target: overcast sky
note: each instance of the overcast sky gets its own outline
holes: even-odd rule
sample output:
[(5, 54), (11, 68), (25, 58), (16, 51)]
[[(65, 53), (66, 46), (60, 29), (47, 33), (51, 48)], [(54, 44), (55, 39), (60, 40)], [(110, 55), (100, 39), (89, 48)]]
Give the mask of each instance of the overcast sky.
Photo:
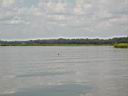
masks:
[(87, 37), (92, 38), (96, 37), (105, 38), (117, 36), (128, 36), (128, 0), (0, 0), (0, 39), (15, 40), (29, 39), (44, 38), (78, 38), (83, 37), (81, 38)]

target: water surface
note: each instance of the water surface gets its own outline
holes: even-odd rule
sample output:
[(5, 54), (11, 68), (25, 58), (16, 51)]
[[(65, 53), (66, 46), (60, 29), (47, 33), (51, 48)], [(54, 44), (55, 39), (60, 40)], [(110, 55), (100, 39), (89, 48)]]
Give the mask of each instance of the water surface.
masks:
[(32, 46), (34, 47), (0, 47), (0, 96), (56, 96), (128, 96), (128, 49), (118, 49), (108, 46), (92, 46), (64, 47), (61, 46), (57, 47), (53, 46), (49, 47), (36, 47)]

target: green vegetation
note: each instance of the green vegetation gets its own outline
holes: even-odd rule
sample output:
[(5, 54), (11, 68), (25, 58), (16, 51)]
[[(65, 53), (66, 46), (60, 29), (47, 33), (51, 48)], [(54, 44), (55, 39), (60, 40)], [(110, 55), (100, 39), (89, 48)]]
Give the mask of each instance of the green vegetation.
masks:
[(128, 48), (128, 43), (117, 43), (119, 44), (114, 44), (114, 47), (117, 48)]
[(102, 45), (90, 44), (0, 44), (0, 46), (111, 46), (107, 44), (108, 45), (104, 44), (106, 45)]
[(36, 40), (20, 41), (5, 41), (1, 40), (0, 42), (0, 46), (88, 46), (92, 45), (90, 46), (94, 45), (92, 46), (96, 45), (94, 46), (108, 45), (112, 45), (116, 46), (113, 44), (124, 43), (128, 43), (128, 37), (123, 37), (119, 38), (105, 39), (97, 39), (99, 38), (95, 39), (87, 39), (89, 38), (83, 39), (65, 39), (61, 38), (57, 39), (42, 39)]

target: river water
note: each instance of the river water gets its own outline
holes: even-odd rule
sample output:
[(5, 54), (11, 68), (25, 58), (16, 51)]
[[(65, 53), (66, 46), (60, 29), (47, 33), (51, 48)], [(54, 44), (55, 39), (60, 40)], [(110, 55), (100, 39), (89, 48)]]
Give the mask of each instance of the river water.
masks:
[(91, 46), (65, 47), (59, 46), (61, 47), (54, 46), (48, 47), (41, 47), (37, 46), (39, 47), (0, 47), (0, 96), (128, 96), (128, 49), (117, 49), (110, 46)]

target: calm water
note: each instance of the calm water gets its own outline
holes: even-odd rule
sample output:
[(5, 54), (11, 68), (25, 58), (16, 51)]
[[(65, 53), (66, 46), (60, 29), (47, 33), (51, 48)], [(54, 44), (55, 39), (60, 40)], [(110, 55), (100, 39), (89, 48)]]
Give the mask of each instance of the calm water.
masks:
[(0, 47), (0, 96), (128, 96), (128, 49), (116, 49), (112, 47), (98, 46), (96, 47), (90, 46), (86, 47)]

